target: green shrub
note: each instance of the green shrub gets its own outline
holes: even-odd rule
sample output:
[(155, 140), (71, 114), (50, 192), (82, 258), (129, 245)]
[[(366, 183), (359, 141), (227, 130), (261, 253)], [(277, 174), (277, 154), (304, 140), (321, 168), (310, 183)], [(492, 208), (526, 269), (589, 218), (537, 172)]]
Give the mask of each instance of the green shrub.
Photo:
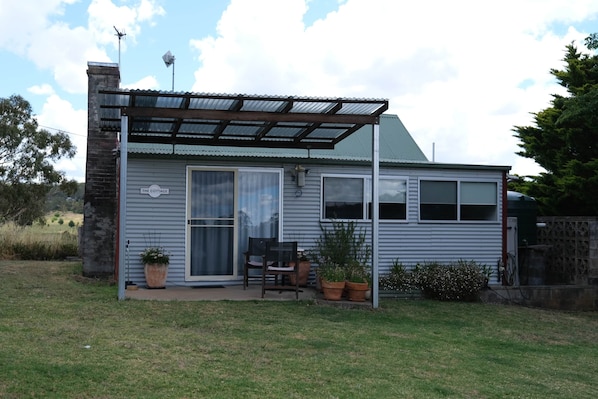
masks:
[(32, 242), (28, 243), (16, 242), (12, 244), (11, 252), (13, 257), (22, 260), (63, 260), (69, 257), (73, 257), (78, 255), (78, 246), (74, 243), (55, 243), (51, 244), (42, 242)]
[(434, 299), (452, 301), (474, 301), (478, 299), (479, 291), (488, 283), (487, 267), (478, 264), (474, 261), (467, 261), (459, 260), (459, 261), (445, 265), (435, 262), (422, 265), (417, 265), (414, 271), (414, 276), (416, 283), (426, 297)]
[[(315, 246), (310, 252), (310, 257), (313, 262), (319, 265), (337, 265), (347, 269), (353, 265), (360, 265), (365, 268), (369, 265), (369, 261), (371, 257), (371, 248), (367, 243), (366, 233), (360, 227), (359, 229), (354, 221), (345, 222), (341, 221), (332, 221), (332, 225), (328, 227), (320, 223), (321, 234), (315, 241)], [(348, 269), (344, 271), (348, 274)]]
[(56, 249), (54, 253), (54, 260), (60, 260), (65, 259), (71, 257), (78, 257), (78, 243), (61, 243)]
[(19, 242), (15, 242), (12, 247), (12, 251), (15, 257), (22, 260), (49, 260), (53, 258), (48, 257), (49, 250), (48, 249), (49, 245), (43, 242), (31, 242), (27, 243)]
[(346, 266), (346, 280), (355, 283), (363, 283), (365, 280), (370, 285), (370, 275), (367, 266), (355, 261)]
[(413, 273), (407, 270), (403, 264), (397, 260), (394, 260), (390, 272), (386, 275), (380, 277), (379, 284), (381, 290), (396, 291), (410, 291), (417, 288), (415, 282)]
[(346, 269), (336, 264), (323, 264), (318, 267), (317, 272), (319, 277), (326, 281), (331, 282), (340, 282), (345, 281), (346, 277)]

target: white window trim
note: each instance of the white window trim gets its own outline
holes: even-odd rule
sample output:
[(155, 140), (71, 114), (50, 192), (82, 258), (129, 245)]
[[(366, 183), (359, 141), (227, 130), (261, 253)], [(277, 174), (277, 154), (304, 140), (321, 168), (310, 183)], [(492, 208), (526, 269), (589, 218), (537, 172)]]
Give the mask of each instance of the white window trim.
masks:
[[(501, 181), (497, 179), (458, 178), (435, 177), (418, 177), (417, 200), (417, 205), (418, 223), (427, 224), (431, 223), (436, 224), (493, 224), (500, 223), (501, 205), (501, 189), (505, 189), (501, 185)], [(457, 182), (457, 220), (437, 220), (421, 219), (421, 181), (436, 181)], [(482, 183), (492, 183), (496, 184), (497, 191), (496, 196), (496, 220), (461, 220), (461, 182)]]
[[(190, 191), (191, 186), (190, 181), (192, 172), (196, 170), (207, 171), (232, 171), (235, 176), (235, 183), (234, 214), (238, 215), (238, 180), (240, 172), (260, 172), (277, 173), (278, 177), (280, 190), (279, 199), (279, 218), (278, 235), (282, 238), (283, 230), (283, 218), (284, 180), (284, 168), (248, 167), (208, 166), (194, 165), (186, 165), (185, 198), (185, 221), (187, 221), (191, 212)], [(191, 258), (190, 254), (189, 235), (189, 230), (185, 222), (185, 281), (197, 282), (208, 281), (237, 281), (239, 278), (238, 271), (239, 267), (235, 262), (233, 265), (234, 275), (218, 276), (190, 276), (190, 262)], [(238, 235), (238, 220), (235, 218), (233, 230), (234, 237), (233, 260), (238, 258), (238, 243), (236, 238)]]
[[(372, 179), (371, 175), (357, 174), (322, 174), (320, 177), (320, 200), (319, 204), (320, 210), (320, 222), (330, 222), (334, 220), (346, 222), (352, 221), (358, 223), (371, 223), (371, 219), (367, 217), (368, 212), (368, 203), (366, 199), (368, 186), (367, 181)], [(324, 194), (324, 178), (331, 178), (363, 179), (363, 188), (362, 199), (363, 207), (362, 212), (365, 218), (357, 219), (333, 219), (325, 217)], [(405, 197), (406, 215), (405, 219), (379, 219), (379, 223), (408, 223), (409, 217), (409, 176), (384, 175), (380, 175), (379, 180), (404, 180), (406, 184), (406, 193)]]

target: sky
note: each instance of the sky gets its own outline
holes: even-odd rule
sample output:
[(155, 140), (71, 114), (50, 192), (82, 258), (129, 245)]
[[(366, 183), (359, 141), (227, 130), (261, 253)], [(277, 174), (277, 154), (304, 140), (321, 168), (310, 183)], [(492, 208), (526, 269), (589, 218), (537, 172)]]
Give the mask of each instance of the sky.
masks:
[[(333, 97), (384, 98), (390, 100), (388, 113), (397, 114), (429, 160), (445, 163), (511, 166), (513, 175), (535, 175), (543, 171), (534, 161), (516, 155), (519, 143), (512, 130), (515, 126), (533, 126), (533, 113), (549, 107), (552, 94), (565, 94), (549, 71), (562, 68), (566, 45), (572, 43), (584, 52), (583, 39), (598, 29), (598, 1), (594, 0), (418, 0), (93, 0), (0, 0), (0, 99), (17, 93), (30, 102), (39, 125), (52, 132), (66, 131), (78, 150), (74, 159), (58, 161), (56, 167), (70, 178), (84, 182), (87, 126), (87, 62), (121, 62), (121, 87), (171, 91), (173, 83), (176, 92)], [(167, 67), (161, 58), (169, 50), (175, 57), (174, 66)], [(124, 34), (119, 42), (117, 31)]]

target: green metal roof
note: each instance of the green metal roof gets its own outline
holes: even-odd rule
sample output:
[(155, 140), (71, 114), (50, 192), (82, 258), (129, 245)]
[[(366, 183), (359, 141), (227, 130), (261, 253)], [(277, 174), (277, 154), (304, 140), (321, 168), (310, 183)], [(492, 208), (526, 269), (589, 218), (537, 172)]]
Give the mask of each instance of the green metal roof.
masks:
[[(306, 158), (326, 160), (363, 161), (372, 161), (372, 126), (367, 124), (337, 144), (333, 150), (325, 149), (271, 148), (257, 147), (250, 148), (226, 146), (203, 146), (178, 144), (174, 146), (166, 144), (129, 143), (129, 152), (133, 154), (150, 154), (227, 157), (292, 158)], [(383, 114), (380, 118), (380, 160), (390, 162), (428, 162), (428, 160), (411, 136), (397, 115)]]

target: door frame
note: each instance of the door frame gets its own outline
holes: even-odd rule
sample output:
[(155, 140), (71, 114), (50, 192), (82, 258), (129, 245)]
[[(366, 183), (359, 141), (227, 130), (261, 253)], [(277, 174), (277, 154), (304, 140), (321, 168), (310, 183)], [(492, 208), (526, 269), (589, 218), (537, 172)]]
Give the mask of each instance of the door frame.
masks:
[[(278, 230), (278, 236), (282, 238), (283, 226), (283, 208), (284, 186), (284, 168), (276, 167), (259, 167), (239, 166), (235, 167), (225, 166), (203, 166), (187, 165), (186, 170), (186, 188), (185, 199), (186, 203), (185, 230), (185, 281), (197, 282), (216, 281), (235, 281), (240, 279), (238, 259), (239, 255), (239, 200), (240, 196), (239, 189), (240, 184), (239, 181), (241, 172), (265, 172), (278, 174), (279, 196), (278, 200), (279, 202), (278, 211), (279, 215)], [(191, 213), (191, 181), (192, 171), (213, 171), (232, 172), (234, 175), (234, 203), (233, 207), (235, 216), (233, 222), (233, 274), (228, 275), (191, 276), (191, 247), (190, 242), (191, 238), (190, 231), (191, 227), (188, 223)]]

